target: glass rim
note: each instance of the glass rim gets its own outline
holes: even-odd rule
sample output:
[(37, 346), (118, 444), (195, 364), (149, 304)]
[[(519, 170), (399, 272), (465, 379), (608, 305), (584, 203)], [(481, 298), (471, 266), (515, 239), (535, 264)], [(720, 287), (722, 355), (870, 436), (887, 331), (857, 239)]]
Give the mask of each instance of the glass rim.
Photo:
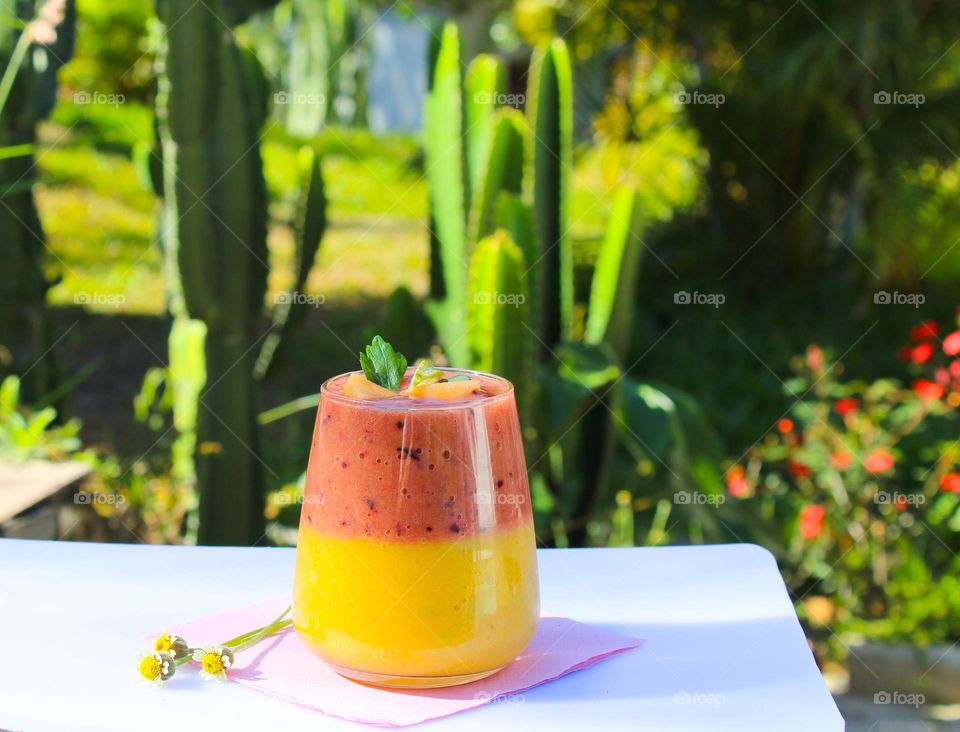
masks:
[[(362, 399), (332, 392), (329, 387), (333, 381), (355, 374), (363, 374), (361, 370), (348, 371), (328, 378), (322, 384), (320, 390), (320, 398), (365, 408), (389, 411), (446, 411), (467, 409), (513, 397), (515, 389), (513, 383), (501, 376), (476, 370), (450, 367), (436, 367), (439, 371), (480, 376), (503, 384), (506, 388), (499, 393), (474, 399), (454, 402), (447, 404), (432, 402), (428, 404), (422, 400), (411, 398), (403, 402), (384, 399)], [(405, 370), (410, 371), (412, 366)]]

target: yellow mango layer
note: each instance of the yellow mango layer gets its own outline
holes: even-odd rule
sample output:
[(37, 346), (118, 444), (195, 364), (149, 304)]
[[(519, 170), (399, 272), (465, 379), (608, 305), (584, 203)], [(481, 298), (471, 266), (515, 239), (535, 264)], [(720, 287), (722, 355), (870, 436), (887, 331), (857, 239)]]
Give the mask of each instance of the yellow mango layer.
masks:
[(343, 670), (409, 677), (448, 677), (491, 671), (506, 665), (522, 651), (533, 635), (539, 616), (539, 598), (533, 529), (530, 525), (513, 529), (451, 539), (406, 542), (324, 536), (309, 530), (300, 531), (295, 579), (293, 620), (298, 633), (322, 659)]

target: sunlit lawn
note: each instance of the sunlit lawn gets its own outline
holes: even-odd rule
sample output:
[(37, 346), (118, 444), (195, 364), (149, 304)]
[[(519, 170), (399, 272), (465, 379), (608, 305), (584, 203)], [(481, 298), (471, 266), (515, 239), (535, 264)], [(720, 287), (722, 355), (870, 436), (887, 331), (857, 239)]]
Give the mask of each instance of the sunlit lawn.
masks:
[[(48, 294), (52, 305), (81, 305), (108, 313), (118, 308), (129, 313), (161, 314), (166, 305), (160, 248), (155, 240), (158, 202), (128, 154), (92, 147), (84, 137), (75, 138), (64, 128), (50, 124), (43, 132), (44, 146), (38, 154), (38, 203), (49, 245), (48, 268), (56, 284)], [(427, 280), (426, 185), (413, 163), (416, 148), (412, 140), (371, 147), (366, 134), (355, 147), (357, 135), (334, 131), (321, 141), (329, 222), (306, 291), (334, 301), (360, 295), (385, 297), (402, 284), (417, 294), (425, 294)], [(270, 141), (269, 136), (262, 149), (272, 202), (269, 241), (271, 256), (268, 304), (291, 283), (293, 244), (289, 223), (296, 192), (295, 147), (284, 140)]]

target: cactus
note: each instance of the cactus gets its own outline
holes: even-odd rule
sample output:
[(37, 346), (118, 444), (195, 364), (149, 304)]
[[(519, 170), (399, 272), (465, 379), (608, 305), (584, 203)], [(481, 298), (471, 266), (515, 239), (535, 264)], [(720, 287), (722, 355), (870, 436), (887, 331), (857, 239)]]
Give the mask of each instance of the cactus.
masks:
[(268, 2), (250, 2), (227, 15), (221, 0), (197, 4), (189, 0), (165, 0), (157, 5), (158, 15), (167, 27), (158, 55), (157, 115), (164, 163), (162, 233), (170, 285), (170, 307), (176, 319), (171, 334), (171, 371), (186, 387), (174, 396), (175, 422), (182, 434), (195, 421), (194, 464), (200, 494), (198, 539), (201, 543), (250, 544), (261, 539), (264, 529), (262, 463), (257, 455), (256, 396), (252, 375), (254, 355), (252, 329), (263, 308), (268, 269), (266, 239), (266, 194), (258, 138), (265, 114), (262, 78), (250, 57), (240, 53), (224, 23)]
[(465, 322), (467, 242), (467, 208), (469, 200), (468, 180), (463, 142), (464, 117), (459, 33), (455, 24), (447, 23), (443, 28), (425, 104), (424, 122), (427, 174), (430, 191), (431, 214), (438, 244), (439, 258), (442, 265), (444, 300), (431, 303), (431, 312), (440, 329), (451, 362), (461, 365), (467, 362), (467, 346), (461, 336)]
[(544, 305), (540, 323), (542, 337), (546, 345), (551, 347), (570, 334), (574, 302), (573, 254), (570, 232), (569, 199), (571, 193), (573, 120), (571, 67), (566, 44), (558, 38), (536, 50), (532, 61), (528, 91), (528, 111), (533, 138), (530, 168), (527, 181), (529, 197), (532, 201), (540, 242), (540, 262), (543, 289), (541, 300)]
[(0, 7), (0, 67), (5, 68), (0, 89), (0, 145), (4, 153), (0, 160), (0, 259), (5, 265), (0, 281), (0, 350), (6, 350), (11, 358), (2, 369), (25, 374), (22, 387), (27, 400), (32, 401), (53, 390), (56, 381), (53, 360), (50, 355), (46, 306), (46, 292), (50, 285), (44, 274), (43, 262), (46, 244), (34, 201), (32, 188), (35, 166), (33, 154), (37, 123), (49, 114), (56, 102), (57, 72), (73, 53), (76, 11), (74, 0), (66, 0), (63, 20), (56, 26), (56, 39), (50, 46), (33, 44), (23, 28), (38, 6), (34, 3), (3, 3)]
[(492, 137), (486, 156), (480, 165), (470, 213), (470, 241), (476, 241), (492, 233), (496, 227), (497, 202), (502, 193), (520, 193), (522, 189), (525, 143), (527, 129), (524, 117), (513, 109), (498, 110), (492, 119)]
[(311, 147), (302, 147), (298, 154), (298, 165), (301, 181), (299, 195), (294, 214), (293, 233), (296, 250), (294, 280), (286, 295), (276, 305), (273, 315), (273, 329), (265, 339), (254, 369), (254, 376), (258, 381), (266, 377), (277, 354), (277, 349), (283, 341), (283, 333), (292, 326), (298, 314), (302, 312), (296, 301), (298, 294), (302, 292), (315, 258), (326, 227), (326, 201), (320, 159)]
[(621, 363), (627, 361), (640, 259), (642, 253), (640, 204), (637, 192), (630, 187), (623, 187), (616, 192), (592, 280), (588, 313), (583, 342), (592, 345), (607, 344)]
[(466, 154), (466, 160), (470, 190), (475, 192), (480, 186), (480, 180), (485, 168), (489, 149), (492, 142), (493, 124), (493, 117), (499, 97), (504, 93), (505, 73), (502, 63), (495, 57), (487, 54), (480, 54), (469, 65), (464, 81), (464, 90)]
[(529, 334), (524, 326), (527, 321), (528, 295), (526, 267), (522, 250), (503, 229), (479, 241), (470, 260), (469, 275), (468, 325), (471, 365), (476, 369), (501, 375), (518, 385), (517, 399), (524, 397), (531, 355), (525, 345), (530, 343)]

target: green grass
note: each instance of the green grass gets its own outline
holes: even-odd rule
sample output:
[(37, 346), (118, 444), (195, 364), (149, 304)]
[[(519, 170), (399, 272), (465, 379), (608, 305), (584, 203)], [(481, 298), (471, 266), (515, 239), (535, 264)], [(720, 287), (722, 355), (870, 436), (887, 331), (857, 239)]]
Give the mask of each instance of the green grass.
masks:
[[(161, 253), (155, 241), (158, 201), (150, 189), (146, 173), (131, 160), (149, 126), (140, 108), (94, 109), (61, 103), (52, 122), (44, 127), (38, 157), (37, 201), (50, 249), (47, 269), (57, 283), (48, 294), (52, 305), (82, 305), (96, 311), (159, 314), (166, 308)], [(328, 303), (369, 296), (386, 298), (397, 286), (405, 285), (418, 295), (425, 295), (427, 284), (427, 189), (419, 168), (416, 141), (411, 137), (391, 136), (376, 138), (364, 131), (330, 129), (310, 143), (322, 152), (329, 224), (306, 289), (327, 299)], [(292, 281), (293, 240), (289, 224), (297, 192), (296, 151), (299, 144), (274, 129), (268, 130), (262, 148), (272, 216), (269, 238), (271, 269), (267, 307)]]

